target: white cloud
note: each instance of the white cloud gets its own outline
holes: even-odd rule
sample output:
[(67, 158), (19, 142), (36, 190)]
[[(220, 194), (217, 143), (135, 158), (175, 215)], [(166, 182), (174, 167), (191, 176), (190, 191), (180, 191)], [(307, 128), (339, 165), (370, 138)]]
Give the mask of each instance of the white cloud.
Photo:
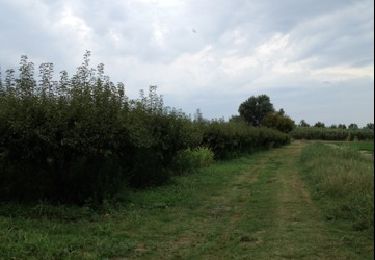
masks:
[[(271, 95), (271, 99), (278, 100), (281, 91), (296, 87), (308, 91), (312, 88), (326, 86), (325, 82), (346, 86), (372, 84), (374, 77), (373, 47), (374, 43), (374, 23), (373, 2), (369, 0), (338, 0), (322, 1), (308, 0), (302, 1), (290, 0), (280, 1), (212, 0), (205, 1), (191, 0), (182, 1), (166, 0), (112, 0), (108, 1), (90, 0), (75, 1), (71, 0), (42, 1), (0, 0), (0, 27), (3, 39), (0, 43), (0, 61), (4, 67), (15, 63), (21, 54), (28, 53), (35, 62), (51, 60), (71, 71), (79, 64), (84, 50), (89, 49), (93, 52), (93, 62), (103, 61), (106, 65), (107, 72), (115, 81), (124, 80), (131, 95), (135, 95), (139, 88), (144, 88), (151, 84), (159, 84), (161, 94), (165, 94), (173, 105), (193, 112), (199, 105), (210, 117), (235, 114), (239, 103), (251, 95), (266, 92)], [(358, 106), (358, 112), (371, 116), (362, 106)], [(367, 111), (373, 110), (373, 103), (369, 102)], [(307, 111), (306, 118), (312, 115)]]

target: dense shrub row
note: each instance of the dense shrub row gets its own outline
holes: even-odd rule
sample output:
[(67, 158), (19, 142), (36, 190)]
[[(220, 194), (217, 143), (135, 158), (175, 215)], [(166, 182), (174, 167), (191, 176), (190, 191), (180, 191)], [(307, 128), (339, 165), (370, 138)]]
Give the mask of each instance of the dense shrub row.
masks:
[[(205, 150), (193, 150), (203, 145), (213, 150), (217, 158), (223, 158), (230, 154), (251, 151), (258, 148), (275, 146), (287, 143), (287, 136), (276, 131), (265, 129), (255, 129), (242, 125), (223, 123), (202, 124), (194, 123), (183, 113), (164, 106), (161, 97), (157, 95), (155, 87), (151, 87), (147, 97), (142, 91), (138, 100), (131, 100), (126, 97), (123, 83), (113, 84), (105, 74), (101, 63), (96, 70), (89, 68), (89, 53), (86, 53), (82, 64), (72, 78), (65, 72), (61, 72), (59, 82), (53, 80), (53, 64), (45, 63), (39, 67), (39, 82), (35, 81), (33, 64), (23, 56), (18, 76), (11, 70), (7, 71), (4, 83), (0, 81), (0, 198), (25, 200), (46, 199), (58, 201), (79, 203), (89, 199), (99, 201), (113, 194), (125, 182), (134, 187), (144, 186), (161, 183), (167, 180), (176, 166), (185, 167), (210, 161), (210, 153)], [(185, 166), (181, 159), (181, 152), (190, 150), (196, 152), (184, 154), (186, 159), (192, 161)]]
[(374, 138), (374, 131), (369, 129), (342, 129), (338, 128), (334, 129), (332, 128), (310, 127), (298, 127), (291, 132), (291, 136), (296, 139), (305, 139), (334, 140), (369, 140)]
[(222, 159), (232, 157), (244, 152), (252, 152), (256, 150), (277, 147), (288, 144), (290, 140), (289, 136), (276, 130), (268, 128), (262, 128), (250, 127), (244, 123), (231, 123), (213, 122), (205, 127), (203, 138), (203, 143), (213, 151), (216, 159)]

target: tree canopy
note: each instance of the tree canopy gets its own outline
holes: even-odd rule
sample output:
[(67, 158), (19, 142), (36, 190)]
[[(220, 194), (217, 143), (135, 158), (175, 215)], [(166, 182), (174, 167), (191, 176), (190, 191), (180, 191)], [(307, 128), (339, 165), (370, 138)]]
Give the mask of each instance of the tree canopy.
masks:
[(263, 120), (268, 113), (273, 112), (275, 111), (273, 105), (270, 101), (270, 98), (266, 95), (262, 95), (258, 96), (252, 96), (245, 101), (241, 104), (240, 103), (239, 110), (240, 116), (249, 124), (255, 126), (260, 126)]
[(282, 132), (288, 133), (293, 130), (294, 126), (295, 126), (294, 121), (290, 119), (290, 117), (285, 114), (283, 110), (282, 111), (276, 112), (271, 112), (267, 114), (263, 120), (262, 125), (266, 127), (273, 128), (274, 128)]

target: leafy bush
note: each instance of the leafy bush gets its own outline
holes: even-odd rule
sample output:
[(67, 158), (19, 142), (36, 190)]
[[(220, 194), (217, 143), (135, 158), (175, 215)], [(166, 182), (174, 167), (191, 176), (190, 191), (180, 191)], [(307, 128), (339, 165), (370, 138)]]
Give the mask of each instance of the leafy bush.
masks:
[(292, 131), (295, 125), (293, 120), (290, 119), (290, 117), (284, 114), (280, 114), (279, 112), (272, 112), (267, 114), (263, 120), (262, 125), (266, 127), (273, 128), (285, 133), (288, 133)]
[(114, 84), (104, 73), (104, 65), (100, 63), (96, 70), (89, 67), (90, 52), (86, 52), (82, 65), (72, 77), (63, 71), (58, 82), (53, 80), (53, 63), (45, 63), (39, 66), (39, 81), (34, 80), (34, 65), (23, 55), (17, 78), (14, 70), (8, 70), (4, 84), (0, 84), (0, 199), (5, 200), (30, 200), (45, 199), (62, 202), (82, 203), (87, 200), (101, 201), (113, 195), (124, 184), (140, 187), (162, 183), (169, 179), (177, 155), (181, 156), (181, 151), (190, 151), (190, 165), (180, 166), (186, 169), (208, 163), (213, 155), (208, 150), (196, 148), (201, 146), (208, 147), (214, 152), (216, 159), (261, 148), (287, 144), (289, 137), (274, 130), (250, 128), (244, 124), (220, 123), (194, 123), (182, 112), (164, 106), (162, 98), (156, 94), (156, 86), (151, 86), (148, 95), (141, 91), (139, 99), (131, 100), (125, 96), (125, 89), (122, 83)]
[(88, 66), (90, 53), (86, 53), (82, 65), (73, 77), (69, 78), (66, 73), (62, 71), (60, 82), (53, 82), (51, 64), (41, 64), (40, 85), (33, 78), (33, 65), (24, 56), (18, 79), (9, 74), (0, 95), (0, 198), (5, 199), (15, 199), (26, 200), (47, 199), (59, 201), (80, 203), (88, 199), (99, 201), (114, 194), (125, 181), (134, 186), (144, 186), (165, 181), (168, 177), (168, 170), (175, 155), (181, 150), (199, 145), (202, 136), (185, 115), (175, 110), (167, 110), (163, 105), (161, 97), (156, 94), (155, 87), (151, 87), (148, 97), (142, 93), (139, 100), (130, 100), (125, 96), (124, 87), (121, 83), (115, 85), (104, 75), (103, 65), (99, 65), (96, 74)]
[(288, 144), (290, 140), (289, 136), (274, 129), (249, 127), (247, 124), (234, 122), (228, 123), (218, 122), (214, 122), (205, 126), (203, 137), (203, 144), (211, 149), (215, 153), (215, 158), (220, 159), (228, 158), (236, 156), (242, 153), (250, 153), (257, 150), (270, 148)]
[(179, 152), (175, 159), (174, 164), (174, 171), (179, 174), (180, 174), (193, 171), (195, 169), (203, 167), (208, 166), (213, 163), (214, 159), (214, 154), (209, 148), (201, 147), (196, 147), (198, 148), (191, 149), (189, 148)]

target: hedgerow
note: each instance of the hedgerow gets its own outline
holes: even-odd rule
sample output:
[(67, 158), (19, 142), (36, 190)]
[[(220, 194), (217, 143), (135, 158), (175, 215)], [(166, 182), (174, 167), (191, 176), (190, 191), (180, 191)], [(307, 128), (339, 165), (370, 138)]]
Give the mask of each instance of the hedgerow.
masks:
[(90, 52), (86, 52), (82, 64), (71, 78), (66, 71), (61, 72), (59, 81), (53, 80), (53, 63), (44, 63), (39, 66), (38, 82), (34, 78), (34, 64), (28, 60), (26, 56), (22, 57), (18, 74), (13, 70), (7, 70), (5, 80), (0, 81), (0, 200), (33, 200), (44, 199), (61, 202), (81, 203), (87, 200), (100, 201), (111, 196), (123, 185), (139, 187), (163, 183), (173, 174), (174, 163), (182, 151), (193, 150), (201, 146), (212, 150), (217, 158), (225, 158), (231, 155), (266, 147), (279, 146), (289, 142), (288, 136), (274, 130), (249, 127), (241, 124), (227, 123), (210, 123), (202, 124), (193, 122), (182, 112), (164, 106), (162, 98), (156, 94), (156, 87), (151, 87), (147, 96), (142, 90), (139, 99), (129, 99), (125, 94), (125, 86), (121, 83), (114, 84), (104, 73), (104, 65), (100, 64), (95, 70), (89, 67)]
[(249, 153), (261, 149), (277, 147), (288, 144), (290, 141), (289, 135), (285, 134), (273, 129), (265, 128), (249, 127), (247, 124), (238, 122), (236, 123), (213, 122), (206, 126), (203, 136), (203, 144), (211, 149), (214, 153), (216, 159), (223, 159), (233, 157), (243, 153)]
[(374, 139), (374, 131), (370, 129), (347, 129), (335, 128), (337, 129), (318, 127), (297, 127), (290, 133), (293, 138), (298, 139), (305, 139), (309, 140), (309, 139), (332, 140), (346, 140), (350, 141), (355, 140), (369, 140)]

